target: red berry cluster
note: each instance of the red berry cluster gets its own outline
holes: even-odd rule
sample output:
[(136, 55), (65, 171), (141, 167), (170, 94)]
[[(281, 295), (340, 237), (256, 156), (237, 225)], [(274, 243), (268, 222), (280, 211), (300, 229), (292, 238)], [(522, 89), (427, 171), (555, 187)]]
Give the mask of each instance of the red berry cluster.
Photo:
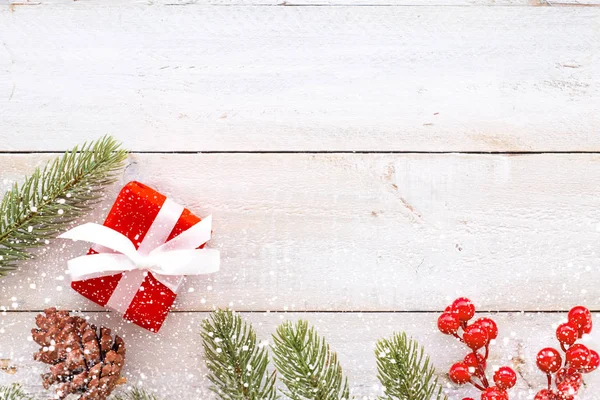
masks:
[[(600, 364), (600, 357), (597, 352), (588, 348), (584, 345), (575, 342), (585, 334), (589, 334), (592, 329), (592, 317), (590, 312), (586, 307), (576, 306), (569, 311), (568, 322), (559, 325), (556, 331), (556, 336), (560, 344), (561, 350), (565, 353), (564, 362), (559, 351), (553, 348), (544, 348), (538, 353), (536, 362), (539, 369), (547, 374), (549, 388), (539, 391), (533, 400), (573, 400), (582, 385), (582, 373), (588, 373), (598, 368)], [(552, 389), (553, 373), (556, 390)]]
[[(493, 319), (482, 317), (469, 324), (469, 321), (475, 316), (475, 306), (468, 298), (458, 298), (441, 314), (438, 320), (438, 327), (441, 332), (455, 337), (472, 350), (464, 357), (463, 361), (455, 363), (450, 369), (449, 376), (452, 381), (457, 384), (464, 384), (469, 383), (481, 391), (481, 400), (508, 400), (508, 395), (506, 391), (515, 385), (517, 378), (516, 373), (509, 367), (500, 367), (493, 376), (495, 386), (490, 386), (485, 372), (489, 351), (489, 342), (498, 336), (498, 328)], [(474, 400), (469, 397), (462, 400)], [(462, 336), (458, 333), (462, 329)]]

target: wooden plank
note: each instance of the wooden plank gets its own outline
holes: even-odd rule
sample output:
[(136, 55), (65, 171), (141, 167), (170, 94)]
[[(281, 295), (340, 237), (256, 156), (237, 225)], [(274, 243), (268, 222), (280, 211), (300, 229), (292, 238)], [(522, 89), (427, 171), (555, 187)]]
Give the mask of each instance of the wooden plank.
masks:
[(132, 150), (157, 151), (365, 150), (370, 151), (600, 151), (600, 119), (595, 100), (600, 97), (600, 34), (597, 28), (600, 9), (592, 7), (394, 7), (166, 7), (117, 3), (86, 6), (75, 1), (57, 5), (0, 7), (0, 151), (63, 150), (84, 139), (110, 133), (120, 137)]
[[(561, 310), (581, 302), (600, 310), (597, 286), (599, 275), (597, 245), (600, 241), (600, 211), (597, 194), (600, 183), (600, 156), (584, 154), (509, 156), (492, 155), (348, 154), (207, 154), (182, 155), (132, 154), (123, 181), (135, 179), (149, 184), (202, 216), (214, 215), (214, 237), (210, 245), (222, 251), (222, 270), (214, 276), (190, 277), (179, 298), (178, 309), (202, 311), (229, 304), (241, 310), (421, 311), (441, 309), (449, 299), (462, 294), (484, 301), (488, 310)], [(67, 259), (83, 254), (86, 244), (65, 242), (50, 245), (38, 260), (23, 264), (20, 271), (0, 283), (0, 306), (22, 310), (38, 310), (52, 303), (70, 308), (97, 309), (69, 289), (64, 271)], [(0, 190), (50, 156), (46, 155), (0, 155)], [(114, 198), (113, 193), (89, 219), (101, 222)]]
[[(263, 6), (280, 6), (284, 7), (305, 6), (537, 6), (572, 5), (600, 5), (600, 0), (587, 0), (583, 1), (573, 0), (550, 1), (546, 0), (375, 0), (371, 1), (367, 0), (110, 0), (110, 2), (99, 0), (88, 0), (79, 3), (81, 7), (114, 5), (135, 6)], [(71, 0), (1, 0), (0, 4), (6, 3), (15, 7), (22, 6), (71, 5)]]
[[(432, 357), (435, 365), (452, 399), (470, 394), (474, 397), (476, 390), (457, 389), (446, 381), (444, 374), (453, 362), (460, 360), (466, 353), (465, 348), (449, 337), (438, 332), (435, 327), (437, 314), (343, 314), (335, 313), (271, 314), (244, 314), (257, 328), (258, 337), (271, 343), (270, 336), (283, 320), (307, 319), (324, 335), (339, 354), (340, 360), (351, 381), (353, 393), (358, 398), (373, 399), (382, 392), (376, 378), (376, 367), (373, 351), (376, 340), (390, 336), (393, 332), (403, 330), (420, 341)], [(103, 313), (94, 313), (89, 315), (95, 323), (111, 327), (124, 336), (127, 346), (126, 375), (130, 384), (141, 383), (166, 399), (179, 398), (184, 400), (213, 399), (208, 389), (199, 333), (200, 322), (208, 315), (204, 313), (173, 313), (159, 334), (148, 333), (130, 324), (123, 324), (116, 316)], [(520, 376), (517, 386), (511, 391), (511, 399), (518, 400), (532, 399), (533, 389), (542, 389), (546, 377), (535, 367), (535, 356), (542, 347), (557, 345), (554, 336), (555, 326), (566, 317), (561, 314), (536, 314), (511, 313), (493, 316), (499, 325), (500, 335), (495, 345), (491, 347), (489, 367), (508, 365), (519, 368)], [(16, 368), (15, 375), (10, 375), (0, 372), (0, 384), (15, 381), (24, 382), (29, 390), (44, 399), (39, 376), (44, 366), (31, 360), (37, 345), (27, 340), (30, 328), (34, 326), (34, 313), (5, 313), (0, 318), (0, 329), (3, 339), (0, 357), (11, 360), (7, 363)], [(581, 393), (580, 400), (592, 400), (600, 386), (600, 373), (594, 373), (585, 377), (588, 388)], [(584, 343), (596, 348), (600, 347), (598, 333), (594, 332)]]
[[(302, 6), (418, 6), (424, 5), (429, 6), (542, 6), (551, 5), (550, 2), (535, 0), (376, 0), (372, 1), (364, 0), (294, 0), (290, 1), (280, 0), (110, 0), (109, 5), (144, 6), (281, 6), (285, 7)], [(70, 0), (2, 0), (0, 4), (6, 3), (15, 6), (37, 6), (69, 4)], [(86, 0), (81, 7), (106, 5), (108, 1), (94, 0)], [(587, 0), (586, 4), (592, 4), (598, 0)]]

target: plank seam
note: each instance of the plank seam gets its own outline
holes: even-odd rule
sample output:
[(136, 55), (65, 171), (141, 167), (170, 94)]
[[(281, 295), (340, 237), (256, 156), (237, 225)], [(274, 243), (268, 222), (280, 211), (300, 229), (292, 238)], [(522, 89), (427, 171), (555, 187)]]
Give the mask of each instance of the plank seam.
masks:
[[(402, 310), (391, 311), (379, 310), (357, 311), (359, 310), (345, 311), (306, 310), (240, 310), (236, 309), (234, 312), (250, 314), (302, 314), (306, 313), (317, 314), (439, 314), (445, 311), (443, 310), (412, 311)], [(477, 310), (478, 313), (501, 314), (513, 314), (517, 313), (528, 314), (561, 314), (568, 313), (570, 310)], [(0, 314), (6, 314), (10, 313), (14, 314), (25, 313), (39, 313), (45, 311), (42, 309), (33, 309), (29, 310), (3, 310)], [(113, 312), (108, 310), (94, 310), (68, 309), (72, 312), (87, 313), (95, 313), (100, 314)], [(191, 311), (179, 310), (173, 310), (169, 313), (176, 314), (199, 313), (209, 313), (213, 310), (195, 310)], [(600, 313), (600, 310), (589, 310), (593, 313)]]
[[(394, 4), (390, 3), (370, 4), (352, 4), (348, 3), (330, 4), (323, 3), (309, 4), (292, 3), (284, 2), (276, 4), (261, 3), (253, 4), (236, 3), (230, 4), (198, 4), (193, 2), (183, 3), (145, 4), (147, 6), (170, 6), (181, 7), (186, 6), (209, 7), (316, 7), (411, 7), (505, 7), (550, 7), (554, 6), (559, 7), (599, 7), (600, 4), (586, 3), (568, 3), (540, 1), (530, 4), (437, 4), (433, 3), (429, 4)], [(16, 2), (7, 4), (13, 11), (16, 6), (26, 6), (30, 7), (37, 6), (61, 6), (64, 4), (51, 4), (39, 2)]]
[[(130, 150), (130, 154), (144, 154), (173, 155), (180, 154), (184, 155), (205, 154), (409, 154), (430, 154), (434, 155), (439, 154), (448, 154), (489, 155), (514, 155), (573, 154), (591, 155), (600, 154), (600, 151), (409, 151), (361, 150), (329, 150), (323, 151), (317, 150), (295, 151), (278, 150), (268, 151), (264, 150), (252, 151), (247, 151), (243, 150), (239, 151), (220, 150), (214, 151), (142, 151)], [(51, 150), (47, 151), (39, 150), (34, 151), (0, 151), (0, 155), (17, 155), (40, 154), (61, 154), (66, 151)]]

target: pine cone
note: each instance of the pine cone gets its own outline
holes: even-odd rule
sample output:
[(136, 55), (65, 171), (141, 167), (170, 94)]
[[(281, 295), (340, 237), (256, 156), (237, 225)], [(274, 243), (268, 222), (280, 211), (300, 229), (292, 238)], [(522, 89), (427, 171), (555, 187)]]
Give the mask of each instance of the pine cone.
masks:
[(98, 332), (95, 326), (88, 324), (84, 318), (69, 315), (69, 311), (58, 311), (54, 308), (49, 308), (36, 317), (36, 323), (39, 329), (32, 329), (32, 339), (42, 347), (39, 351), (34, 354), (34, 359), (51, 365), (50, 372), (42, 375), (43, 385), (47, 390), (51, 385), (58, 384), (56, 391), (59, 399), (64, 399), (70, 394), (82, 394), (79, 400), (105, 400), (113, 390), (119, 379), (125, 358), (125, 347), (124, 342), (119, 336), (115, 336), (114, 343), (111, 334), (111, 330), (103, 327)]

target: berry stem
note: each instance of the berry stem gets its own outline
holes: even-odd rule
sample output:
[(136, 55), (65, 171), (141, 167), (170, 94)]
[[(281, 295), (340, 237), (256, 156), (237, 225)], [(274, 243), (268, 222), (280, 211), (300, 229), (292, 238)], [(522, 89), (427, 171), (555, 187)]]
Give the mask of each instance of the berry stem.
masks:
[(453, 336), (459, 340), (459, 341), (464, 343), (464, 341), (462, 337), (461, 338), (459, 334), (455, 332), (453, 335)]
[(547, 375), (548, 386), (548, 390), (551, 390), (552, 382), (552, 376), (549, 372)]
[(485, 370), (484, 370), (479, 358), (476, 350), (473, 350), (473, 353), (477, 362), (478, 369), (480, 373), (480, 377), (484, 386), (484, 388), (489, 388), (489, 383), (485, 374)]
[(567, 350), (565, 347), (563, 342), (560, 342), (560, 346), (564, 353), (565, 352), (566, 354)]
[(486, 344), (485, 349), (485, 354), (484, 359), (487, 361), (489, 354), (489, 344), (490, 343)]
[(471, 379), (469, 382), (475, 387), (479, 390), (481, 391), (485, 390), (485, 388), (475, 382)]

